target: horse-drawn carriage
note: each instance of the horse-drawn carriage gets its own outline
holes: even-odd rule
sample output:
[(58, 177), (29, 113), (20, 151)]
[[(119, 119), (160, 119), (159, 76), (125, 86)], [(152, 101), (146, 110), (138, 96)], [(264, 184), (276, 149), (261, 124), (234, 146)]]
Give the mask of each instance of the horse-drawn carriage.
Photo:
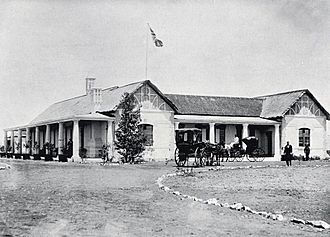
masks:
[(261, 148), (258, 145), (258, 138), (254, 137), (255, 136), (251, 136), (243, 139), (241, 140), (247, 145), (246, 150), (246, 156), (248, 160), (252, 162), (255, 161), (263, 161), (265, 158), (265, 151)]
[(254, 137), (255, 136), (252, 136), (241, 139), (246, 145), (246, 149), (243, 149), (240, 144), (235, 144), (231, 146), (227, 145), (223, 143), (216, 144), (206, 143), (205, 147), (202, 151), (202, 155), (206, 161), (206, 164), (215, 165), (213, 164), (219, 165), (221, 161), (227, 161), (231, 162), (235, 161), (242, 162), (245, 156), (250, 162), (259, 161), (263, 161), (265, 158), (265, 153), (263, 149), (258, 146), (258, 138)]
[(202, 133), (200, 129), (196, 128), (185, 128), (181, 129), (176, 129), (176, 140), (175, 161), (178, 166), (195, 166), (216, 165), (220, 165), (220, 162), (227, 161), (231, 162), (235, 161), (242, 162), (245, 156), (249, 161), (263, 161), (265, 157), (265, 153), (263, 149), (258, 146), (258, 138), (253, 136), (242, 139), (242, 140), (246, 145), (246, 149), (244, 149), (238, 144), (236, 144), (231, 147), (222, 143), (213, 144), (208, 142), (202, 142)]
[(176, 140), (175, 161), (178, 166), (204, 166), (205, 162), (201, 155), (202, 149), (206, 146), (202, 141), (202, 133), (200, 129), (196, 128), (184, 128), (182, 129), (177, 129), (175, 138)]

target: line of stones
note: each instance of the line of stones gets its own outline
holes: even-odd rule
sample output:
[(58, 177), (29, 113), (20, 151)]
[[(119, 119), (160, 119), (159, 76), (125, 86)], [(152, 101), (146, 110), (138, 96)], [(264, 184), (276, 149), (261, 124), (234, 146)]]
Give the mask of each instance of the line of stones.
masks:
[(12, 167), (9, 165), (4, 163), (0, 163), (0, 170), (10, 169)]
[[(181, 197), (181, 200), (188, 199), (205, 204), (211, 205), (228, 208), (239, 211), (245, 211), (253, 214), (260, 215), (263, 217), (279, 221), (284, 221), (288, 219), (281, 214), (277, 214), (261, 211), (256, 211), (247, 206), (242, 205), (244, 204), (238, 203), (231, 204), (225, 203), (219, 203), (216, 198), (211, 198), (207, 200), (204, 200), (200, 198), (180, 193), (179, 191), (176, 191), (162, 184), (165, 178), (177, 176), (182, 176), (192, 171), (192, 169), (190, 170), (179, 169), (176, 173), (172, 173), (163, 175), (156, 180), (158, 187), (168, 193), (172, 193), (174, 195)], [(318, 228), (325, 229), (329, 229), (330, 225), (324, 221), (310, 221), (296, 218), (292, 218), (290, 221), (294, 223), (308, 225)], [(271, 166), (269, 165), (267, 166), (252, 166), (230, 167), (223, 167), (209, 168), (208, 170), (204, 170), (198, 171), (199, 173), (214, 170), (212, 171), (227, 170), (244, 169), (255, 168), (253, 169), (260, 168), (266, 168)], [(279, 168), (283, 166), (275, 165), (277, 166), (272, 166), (272, 168)], [(314, 167), (321, 167), (319, 164)], [(323, 165), (322, 167), (328, 166), (330, 165)], [(306, 166), (305, 164), (300, 166)]]

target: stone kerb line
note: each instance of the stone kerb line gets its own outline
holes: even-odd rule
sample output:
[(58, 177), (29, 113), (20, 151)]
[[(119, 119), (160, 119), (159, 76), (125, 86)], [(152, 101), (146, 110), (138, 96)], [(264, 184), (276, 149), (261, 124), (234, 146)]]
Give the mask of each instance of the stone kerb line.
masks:
[[(177, 176), (183, 176), (192, 172), (192, 170), (177, 169), (179, 170), (175, 173), (165, 174), (159, 177), (156, 181), (157, 184), (160, 189), (166, 192), (174, 195), (180, 197), (181, 201), (185, 199), (190, 200), (204, 204), (227, 208), (238, 211), (243, 211), (257, 215), (259, 215), (265, 218), (271, 219), (275, 221), (287, 221), (287, 218), (280, 214), (272, 213), (264, 211), (258, 211), (254, 210), (249, 207), (244, 205), (241, 203), (235, 203), (231, 204), (227, 203), (221, 203), (215, 198), (211, 198), (207, 200), (204, 200), (195, 196), (191, 196), (172, 189), (164, 185), (163, 182), (166, 178)], [(313, 227), (320, 229), (329, 229), (330, 225), (324, 221), (321, 220), (317, 221), (313, 221), (305, 220), (298, 218), (292, 218), (289, 222), (306, 225), (310, 225)], [(224, 167), (210, 168), (207, 170), (203, 170), (197, 171), (200, 173), (210, 171), (228, 170), (245, 169), (251, 169), (266, 168), (270, 167), (275, 168), (279, 168), (283, 167), (278, 165), (274, 166), (266, 165), (268, 166), (252, 166), (230, 167)], [(314, 167), (321, 167), (319, 164)], [(323, 165), (322, 167), (328, 166), (330, 165)], [(305, 165), (299, 165), (303, 167), (307, 165)]]

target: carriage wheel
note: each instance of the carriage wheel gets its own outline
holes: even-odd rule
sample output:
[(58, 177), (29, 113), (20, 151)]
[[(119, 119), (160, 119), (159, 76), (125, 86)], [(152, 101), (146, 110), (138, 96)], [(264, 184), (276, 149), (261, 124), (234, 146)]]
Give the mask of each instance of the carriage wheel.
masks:
[(256, 148), (256, 149), (252, 151), (251, 155), (255, 158), (255, 161), (260, 162), (264, 160), (265, 158), (265, 152), (264, 150), (260, 148)]
[(247, 155), (247, 159), (251, 162), (255, 162), (256, 161), (255, 157), (254, 157), (251, 155)]
[(179, 150), (180, 149), (176, 148), (175, 153), (175, 162), (177, 165), (178, 166), (184, 166), (187, 160), (187, 154), (183, 153), (180, 154)]

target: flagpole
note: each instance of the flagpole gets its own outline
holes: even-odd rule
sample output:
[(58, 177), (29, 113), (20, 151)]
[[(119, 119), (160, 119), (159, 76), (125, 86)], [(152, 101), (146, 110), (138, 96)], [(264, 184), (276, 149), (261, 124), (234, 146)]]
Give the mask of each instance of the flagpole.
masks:
[[(149, 33), (147, 29), (146, 40), (146, 55), (145, 70), (145, 75), (147, 81), (148, 78), (148, 43), (149, 39), (148, 41)], [(149, 23), (146, 24), (149, 26)]]

